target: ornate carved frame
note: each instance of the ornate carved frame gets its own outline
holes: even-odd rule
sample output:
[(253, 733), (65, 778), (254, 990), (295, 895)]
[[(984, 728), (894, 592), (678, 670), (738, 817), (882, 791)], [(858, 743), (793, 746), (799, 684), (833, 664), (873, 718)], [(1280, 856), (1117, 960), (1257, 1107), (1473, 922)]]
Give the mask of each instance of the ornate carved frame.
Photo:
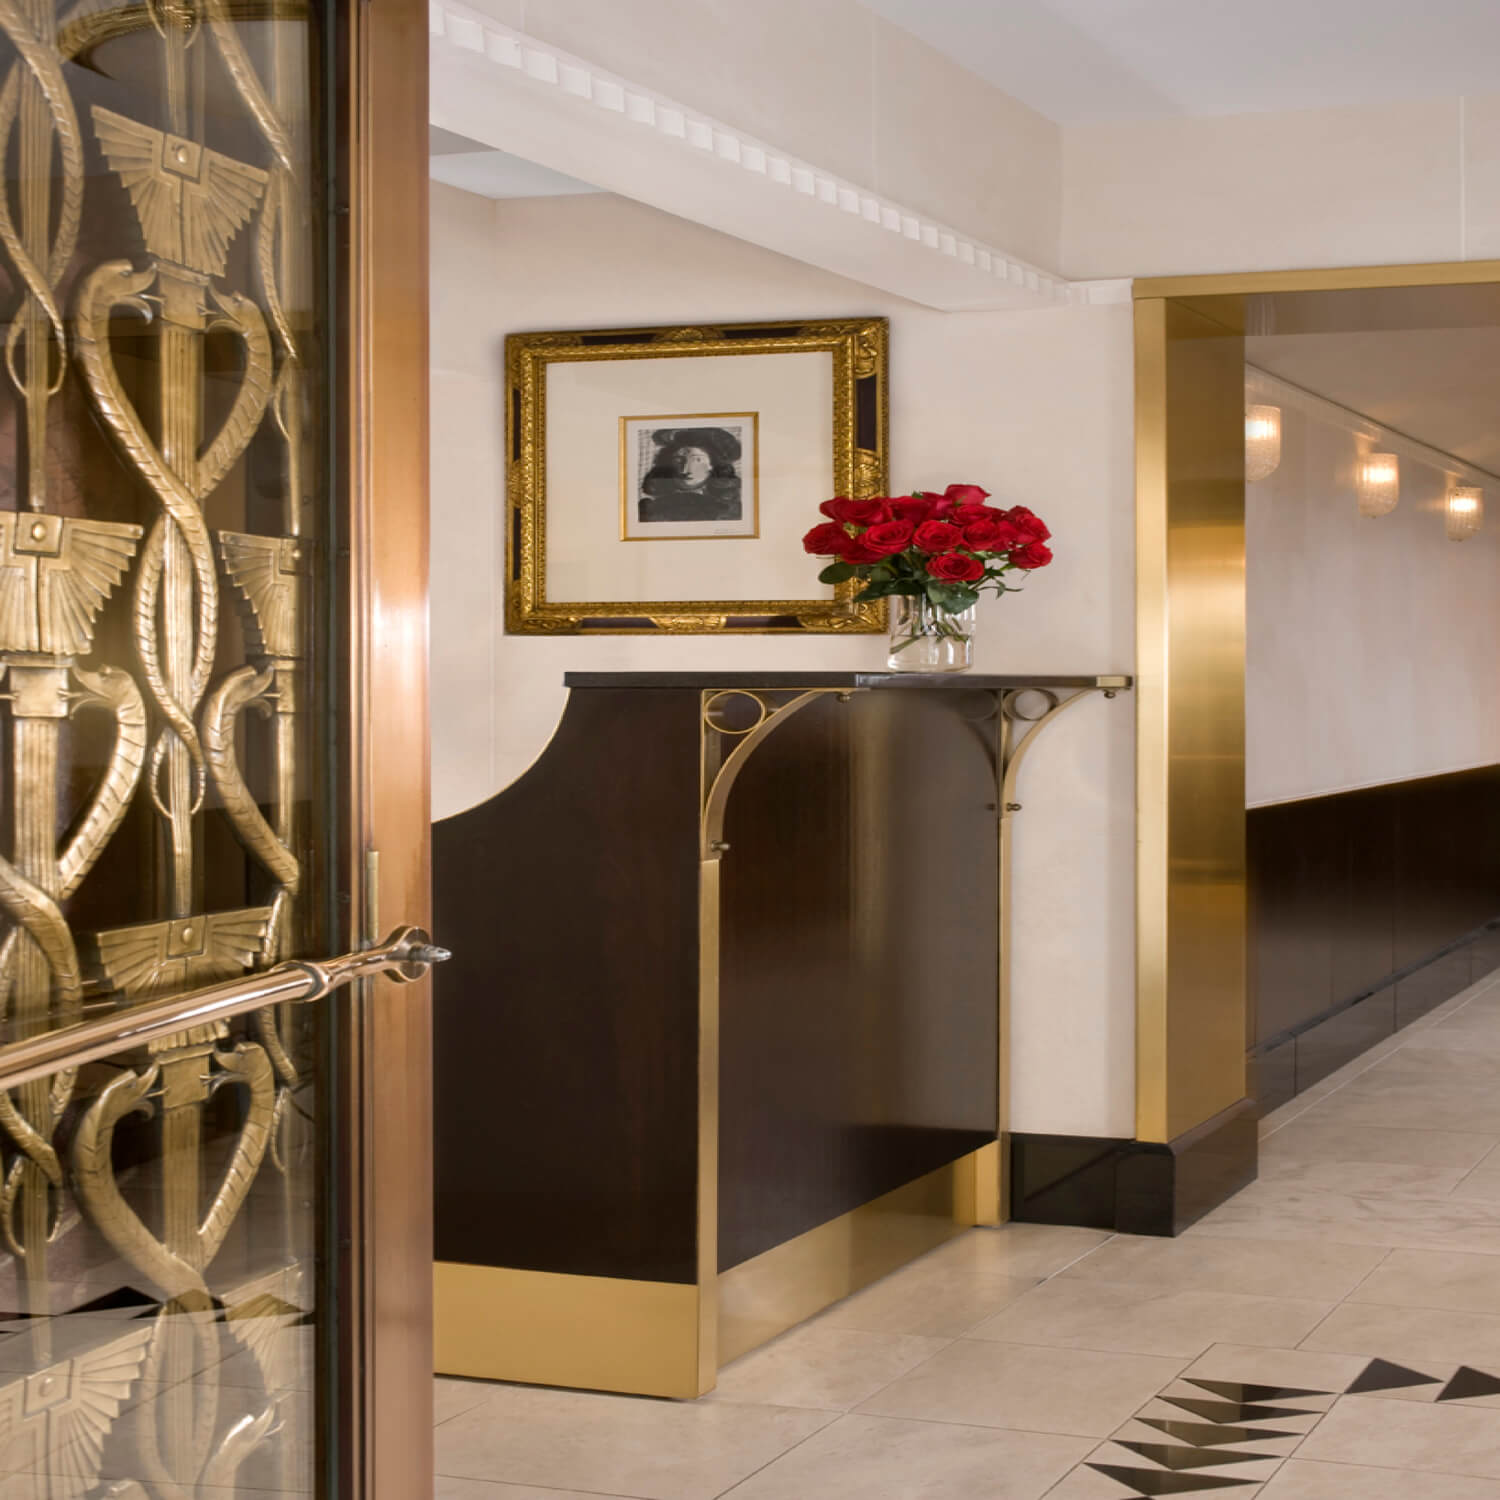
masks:
[(507, 629), (516, 634), (876, 633), (886, 628), (885, 603), (854, 604), (855, 584), (839, 585), (833, 599), (771, 600), (566, 602), (549, 600), (546, 594), (546, 372), (550, 363), (828, 351), (833, 357), (832, 453), (835, 493), (859, 497), (882, 493), (886, 486), (888, 438), (888, 324), (883, 318), (514, 334), (506, 342), (508, 444)]

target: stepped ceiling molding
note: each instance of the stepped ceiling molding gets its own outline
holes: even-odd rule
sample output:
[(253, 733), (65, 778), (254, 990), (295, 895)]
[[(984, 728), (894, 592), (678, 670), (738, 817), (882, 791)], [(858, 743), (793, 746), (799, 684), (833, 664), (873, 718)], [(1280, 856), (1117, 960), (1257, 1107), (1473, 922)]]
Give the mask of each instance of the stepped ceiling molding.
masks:
[(1085, 305), (1129, 300), (1129, 281), (1071, 282), (704, 114), (497, 22), (456, 0), (431, 0), (431, 119), (434, 126), (855, 280), (944, 311)]

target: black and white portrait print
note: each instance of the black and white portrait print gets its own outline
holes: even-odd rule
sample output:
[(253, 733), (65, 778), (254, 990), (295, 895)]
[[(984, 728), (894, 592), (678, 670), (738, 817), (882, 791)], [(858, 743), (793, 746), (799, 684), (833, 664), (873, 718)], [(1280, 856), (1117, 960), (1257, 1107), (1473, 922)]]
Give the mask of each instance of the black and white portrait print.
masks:
[(754, 537), (757, 533), (757, 416), (753, 413), (668, 417), (622, 418), (621, 449), (622, 479), (622, 536), (627, 540), (709, 537)]

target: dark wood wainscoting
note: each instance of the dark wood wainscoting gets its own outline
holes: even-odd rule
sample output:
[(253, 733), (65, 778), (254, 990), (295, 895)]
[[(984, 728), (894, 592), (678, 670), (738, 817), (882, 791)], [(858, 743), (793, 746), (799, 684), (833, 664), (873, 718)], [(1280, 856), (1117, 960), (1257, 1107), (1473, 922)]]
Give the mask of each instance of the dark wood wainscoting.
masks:
[(1248, 1045), (1252, 1091), (1263, 1111), (1274, 1108), (1500, 965), (1500, 772), (1492, 767), (1253, 809), (1248, 814), (1250, 1004)]

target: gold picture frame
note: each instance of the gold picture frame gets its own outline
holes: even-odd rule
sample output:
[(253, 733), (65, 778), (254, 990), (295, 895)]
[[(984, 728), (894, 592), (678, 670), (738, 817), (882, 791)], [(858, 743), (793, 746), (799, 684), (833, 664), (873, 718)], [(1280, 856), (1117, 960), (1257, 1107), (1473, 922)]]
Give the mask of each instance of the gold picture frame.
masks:
[[(593, 363), (818, 353), (831, 355), (830, 495), (808, 494), (795, 519), (798, 534), (818, 522), (817, 503), (833, 494), (864, 498), (886, 492), (888, 444), (888, 323), (882, 318), (840, 319), (511, 334), (506, 340), (507, 412), (507, 490), (506, 623), (513, 634), (878, 633), (886, 628), (886, 602), (854, 603), (858, 583), (839, 584), (829, 598), (555, 600), (547, 594), (548, 524), (548, 374), (554, 367)], [(620, 452), (621, 539), (625, 535), (624, 425), (605, 439), (612, 464)], [(761, 534), (759, 453), (755, 459), (757, 546), (773, 545)], [(795, 571), (812, 585), (821, 563), (802, 554)], [(613, 535), (614, 494), (601, 496)], [(763, 434), (762, 413), (756, 409), (757, 448)], [(745, 400), (739, 417), (759, 405)], [(648, 549), (630, 548), (632, 556), (645, 556)]]

